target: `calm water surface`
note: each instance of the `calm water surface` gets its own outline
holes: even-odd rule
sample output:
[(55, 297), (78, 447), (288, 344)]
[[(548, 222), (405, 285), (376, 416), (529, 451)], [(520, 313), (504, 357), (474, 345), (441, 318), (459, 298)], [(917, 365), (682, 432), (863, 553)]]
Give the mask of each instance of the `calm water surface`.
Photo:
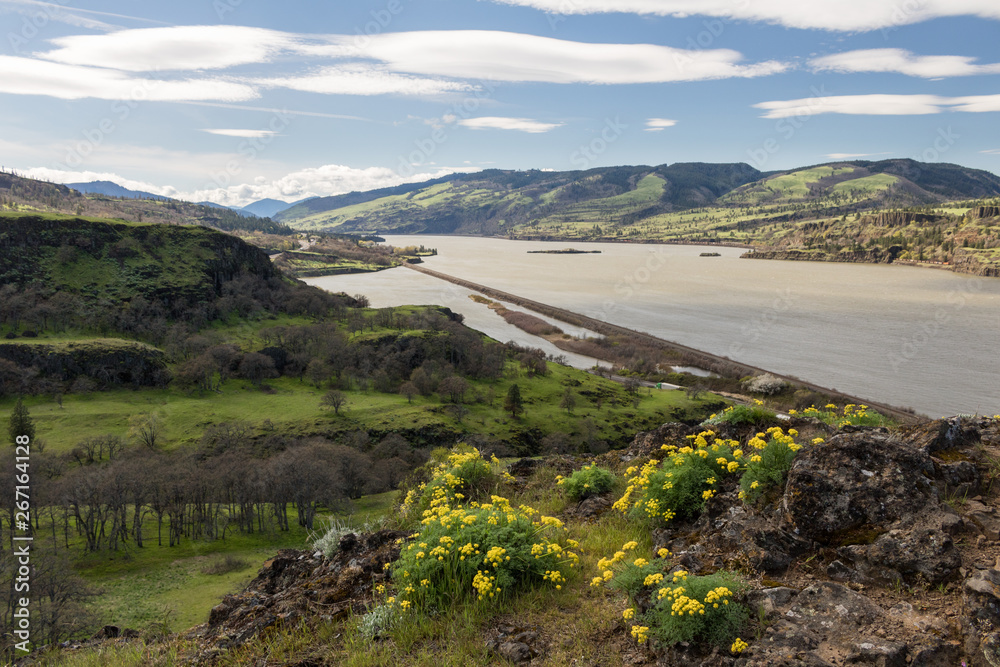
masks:
[[(572, 243), (578, 249), (599, 249), (603, 253), (574, 255), (528, 254), (527, 250), (564, 248), (569, 244), (458, 237), (398, 236), (386, 238), (393, 245), (421, 244), (438, 249), (438, 256), (424, 259), (426, 267), (693, 347), (871, 399), (914, 408), (932, 416), (960, 413), (1000, 414), (1000, 281), (913, 267), (737, 259), (742, 249), (691, 246)], [(445, 305), (465, 315), (467, 324), (502, 341), (513, 340), (562, 354), (558, 349), (509, 325), (487, 308), (468, 299), (469, 290), (405, 269), (375, 273), (317, 278), (306, 281), (330, 290), (366, 294), (374, 307), (416, 303)], [(588, 367), (595, 361), (567, 354), (574, 365)], [(699, 257), (704, 250), (722, 253), (722, 257)]]

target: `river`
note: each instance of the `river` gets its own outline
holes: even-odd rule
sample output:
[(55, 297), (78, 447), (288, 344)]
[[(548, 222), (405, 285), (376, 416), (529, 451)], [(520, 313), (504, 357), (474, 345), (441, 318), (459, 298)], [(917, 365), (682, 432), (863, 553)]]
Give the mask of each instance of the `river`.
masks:
[[(437, 247), (438, 255), (424, 259), (428, 268), (730, 358), (852, 394), (938, 416), (961, 413), (1000, 414), (1000, 280), (903, 266), (738, 259), (742, 249), (695, 246), (559, 242), (553, 243), (465, 237), (386, 236), (389, 244)], [(375, 307), (415, 303), (444, 305), (464, 314), (468, 325), (502, 341), (513, 340), (562, 355), (558, 349), (511, 326), (487, 308), (468, 299), (470, 290), (403, 268), (374, 273), (313, 278), (306, 281), (328, 290), (367, 295)], [(601, 250), (601, 254), (530, 254), (526, 251), (571, 247), (583, 250)], [(594, 360), (566, 354), (574, 366), (590, 367)], [(699, 257), (700, 252), (719, 252), (721, 257)]]

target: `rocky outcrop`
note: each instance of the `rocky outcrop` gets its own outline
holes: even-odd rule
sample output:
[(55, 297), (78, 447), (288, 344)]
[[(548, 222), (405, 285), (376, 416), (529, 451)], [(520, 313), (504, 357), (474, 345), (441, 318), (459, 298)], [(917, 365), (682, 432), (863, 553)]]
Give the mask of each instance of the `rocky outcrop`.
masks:
[(951, 263), (952, 270), (956, 272), (985, 277), (1000, 277), (1000, 264), (984, 261), (983, 256), (979, 253), (961, 248), (955, 250)]
[(94, 339), (94, 340), (52, 344), (18, 343), (0, 343), (0, 358), (14, 363), (23, 368), (36, 368), (41, 375), (61, 381), (71, 381), (80, 376), (92, 378), (99, 385), (164, 386), (171, 380), (164, 353), (158, 349), (142, 343), (115, 339)]
[[(1000, 499), (988, 483), (986, 454), (1000, 460), (1000, 425), (993, 419), (951, 418), (890, 431), (856, 426), (798, 454), (781, 493), (762, 506), (748, 507), (737, 501), (735, 490), (712, 497), (698, 521), (654, 531), (653, 548), (668, 547), (679, 566), (693, 572), (712, 572), (723, 567), (759, 573), (767, 587), (750, 592), (745, 599), (761, 621), (762, 636), (738, 659), (692, 647), (671, 649), (660, 664), (761, 666), (768, 665), (920, 665), (926, 667), (965, 664), (978, 667), (1000, 663)], [(628, 454), (649, 455), (664, 441), (681, 442), (690, 431), (678, 425), (668, 425), (636, 438)]]
[(292, 624), (304, 618), (318, 619), (327, 622), (344, 618), (352, 613), (363, 613), (373, 597), (373, 585), (386, 577), (385, 565), (398, 558), (401, 542), (408, 533), (385, 530), (363, 536), (348, 534), (341, 539), (336, 555), (328, 559), (319, 552), (283, 550), (264, 564), (255, 579), (240, 593), (226, 596), (211, 612), (207, 623), (197, 627), (187, 633), (186, 638), (196, 641), (203, 648), (194, 664), (209, 664), (217, 657), (281, 625)]
[(800, 261), (838, 262), (851, 263), (891, 263), (898, 257), (902, 250), (902, 246), (892, 246), (888, 249), (874, 248), (868, 250), (846, 251), (835, 253), (829, 253), (822, 251), (790, 250), (770, 249), (752, 250), (743, 254), (740, 258)]

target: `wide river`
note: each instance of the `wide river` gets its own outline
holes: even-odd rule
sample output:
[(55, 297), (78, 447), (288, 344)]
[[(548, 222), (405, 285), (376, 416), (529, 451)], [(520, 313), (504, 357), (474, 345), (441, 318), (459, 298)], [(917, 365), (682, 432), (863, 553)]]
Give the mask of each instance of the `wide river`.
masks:
[[(462, 237), (392, 236), (386, 242), (399, 246), (423, 244), (438, 249), (438, 255), (424, 259), (428, 268), (784, 374), (869, 399), (911, 408), (934, 417), (959, 413), (1000, 414), (1000, 279), (980, 278), (938, 270), (900, 266), (737, 259), (742, 249), (670, 245), (572, 243), (579, 250), (601, 250), (600, 254), (530, 254), (526, 251), (561, 249), (570, 244)], [(470, 300), (468, 290), (402, 267), (377, 273), (323, 277), (306, 280), (325, 289), (369, 296), (372, 305), (439, 304), (465, 314), (467, 324), (501, 341), (514, 340), (560, 354), (557, 349), (512, 327), (488, 309)], [(567, 355), (574, 366), (592, 367), (593, 360)], [(722, 257), (699, 257), (705, 251), (721, 252)]]

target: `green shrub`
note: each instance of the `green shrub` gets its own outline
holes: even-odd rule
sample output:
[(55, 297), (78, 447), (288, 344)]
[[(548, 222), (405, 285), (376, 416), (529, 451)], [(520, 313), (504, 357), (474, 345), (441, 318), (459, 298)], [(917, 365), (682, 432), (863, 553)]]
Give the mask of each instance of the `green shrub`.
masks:
[(790, 429), (786, 435), (780, 427), (772, 427), (765, 433), (759, 433), (749, 441), (747, 447), (752, 450), (749, 456), (745, 457), (746, 467), (740, 481), (741, 490), (739, 497), (749, 504), (754, 502), (766, 492), (783, 484), (793, 459), (801, 446), (795, 443), (794, 438), (799, 433), (794, 429)]
[(400, 507), (400, 514), (403, 519), (418, 516), (430, 507), (435, 500), (445, 499), (449, 505), (483, 499), (498, 491), (502, 483), (512, 479), (495, 456), (489, 461), (482, 458), (479, 450), (461, 443), (452, 450), (436, 449), (432, 454), (432, 459), (427, 465), (430, 471), (430, 480), (409, 491)]
[(557, 482), (569, 498), (575, 501), (580, 501), (588, 497), (605, 493), (611, 489), (615, 479), (613, 473), (604, 468), (592, 464), (576, 471), (566, 478), (558, 477)]
[[(803, 416), (814, 417), (825, 423), (839, 428), (848, 425), (873, 426), (890, 426), (895, 425), (895, 421), (871, 409), (865, 405), (846, 404), (841, 411), (835, 404), (829, 404), (821, 408), (811, 406), (802, 412)], [(794, 415), (798, 413), (794, 410), (789, 410), (789, 414)]]
[(538, 516), (536, 511), (528, 507), (512, 508), (505, 498), (494, 496), (491, 503), (452, 508), (444, 502), (427, 509), (420, 531), (402, 552), (392, 569), (392, 578), (398, 591), (394, 601), (402, 608), (445, 608), (460, 600), (490, 601), (536, 585), (552, 585), (560, 589), (570, 571), (579, 561), (578, 555), (570, 549), (579, 546), (575, 541), (567, 539), (561, 522), (553, 517)]
[(735, 440), (716, 439), (713, 432), (705, 431), (695, 436), (689, 436), (692, 444), (679, 448), (672, 445), (663, 445), (665, 460), (652, 459), (641, 468), (629, 467), (625, 473), (634, 476), (629, 479), (625, 494), (612, 506), (617, 510), (634, 518), (660, 524), (676, 518), (685, 519), (696, 517), (702, 510), (708, 499), (715, 495), (724, 476), (735, 473), (742, 467), (741, 453)]
[(447, 455), (447, 460), (435, 466), (432, 478), (423, 486), (420, 498), (412, 490), (402, 505), (407, 515), (426, 501), (418, 531), (393, 565), (391, 574), (397, 593), (385, 602), (400, 609), (442, 609), (464, 600), (487, 603), (533, 586), (548, 585), (560, 588), (580, 558), (573, 550), (580, 545), (566, 536), (566, 530), (557, 518), (540, 515), (538, 511), (524, 504), (514, 509), (506, 498), (493, 494), (487, 504), (468, 499), (459, 489), (474, 490), (501, 477), (494, 469), (500, 462), (494, 458), (492, 464), (483, 460), (478, 449), (464, 447)]
[(747, 425), (762, 426), (773, 423), (777, 418), (776, 413), (764, 407), (761, 401), (755, 400), (754, 405), (734, 405), (702, 422), (703, 427), (720, 424), (728, 424), (736, 426)]
[(597, 565), (604, 573), (590, 582), (595, 586), (606, 584), (613, 589), (626, 592), (630, 603), (623, 613), (623, 618), (632, 623), (631, 636), (641, 643), (651, 637), (661, 646), (670, 646), (682, 642), (700, 641), (728, 648), (750, 618), (749, 609), (735, 598), (749, 586), (737, 573), (723, 570), (707, 576), (696, 576), (679, 569), (674, 570), (669, 551), (661, 549), (657, 557), (649, 561), (644, 558), (632, 559), (628, 552), (635, 549), (636, 542), (628, 542), (612, 558), (603, 558)]

